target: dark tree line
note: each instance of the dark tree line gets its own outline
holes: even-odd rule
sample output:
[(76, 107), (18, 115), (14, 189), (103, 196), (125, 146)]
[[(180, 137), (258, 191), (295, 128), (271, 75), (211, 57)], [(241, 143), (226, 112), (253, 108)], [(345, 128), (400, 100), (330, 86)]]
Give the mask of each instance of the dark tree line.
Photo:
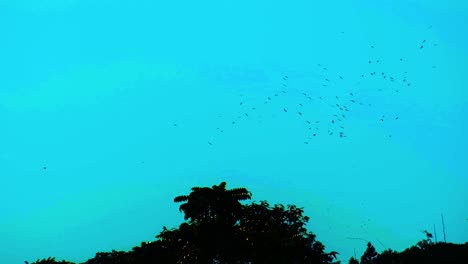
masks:
[[(226, 189), (226, 182), (210, 187), (194, 187), (189, 195), (176, 196), (174, 202), (181, 202), (180, 209), (186, 221), (177, 228), (170, 229), (166, 227), (156, 236), (157, 240), (148, 243), (144, 242), (128, 252), (113, 250), (107, 253), (100, 252), (82, 264), (123, 264), (192, 263), (261, 264), (265, 263), (291, 264), (338, 264), (337, 256), (338, 252), (332, 251), (327, 253), (323, 244), (317, 240), (315, 234), (306, 230), (305, 226), (310, 218), (303, 215), (303, 209), (292, 205), (285, 206), (278, 204), (271, 206), (265, 201), (245, 205), (240, 203), (251, 198), (251, 193), (245, 188)], [(389, 249), (379, 254), (370, 242), (360, 260), (351, 258), (348, 263), (367, 264), (452, 263), (468, 263), (468, 243), (461, 245), (446, 243), (433, 243), (429, 236), (416, 245), (401, 252), (396, 252)], [(74, 264), (66, 261), (59, 262), (52, 258), (38, 260), (31, 264), (50, 264), (55, 263)]]

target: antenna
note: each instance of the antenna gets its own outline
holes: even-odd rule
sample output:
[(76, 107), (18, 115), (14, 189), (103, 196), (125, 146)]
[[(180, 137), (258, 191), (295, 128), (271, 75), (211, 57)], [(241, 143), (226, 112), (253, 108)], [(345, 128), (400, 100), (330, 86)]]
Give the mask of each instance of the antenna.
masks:
[(437, 243), (437, 237), (435, 223), (433, 226), (434, 231), (435, 243)]
[(375, 239), (383, 246), (384, 250), (387, 248), (379, 239)]
[(445, 228), (443, 214), (441, 214), (442, 222), (443, 231), (444, 237), (444, 241), (446, 244), (446, 237)]

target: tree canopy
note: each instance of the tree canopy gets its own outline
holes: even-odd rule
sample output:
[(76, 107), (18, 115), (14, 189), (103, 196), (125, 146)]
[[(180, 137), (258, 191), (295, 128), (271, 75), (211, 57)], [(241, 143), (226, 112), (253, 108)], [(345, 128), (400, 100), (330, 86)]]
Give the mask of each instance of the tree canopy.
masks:
[[(193, 187), (190, 194), (175, 197), (174, 202), (182, 203), (179, 208), (186, 220), (176, 228), (169, 229), (165, 226), (153, 242), (143, 242), (128, 252), (111, 250), (112, 252), (98, 252), (94, 258), (88, 260), (82, 264), (126, 264), (191, 263), (261, 264), (265, 263), (298, 264), (339, 264), (336, 251), (326, 252), (324, 244), (316, 239), (316, 235), (304, 228), (310, 218), (303, 215), (303, 209), (296, 206), (276, 204), (272, 206), (266, 201), (241, 205), (241, 201), (250, 200), (252, 195), (246, 188), (226, 189), (226, 181), (211, 187)], [(360, 260), (353, 257), (347, 263), (358, 264), (408, 264), (412, 263), (445, 264), (468, 263), (468, 243), (457, 245), (449, 243), (434, 243), (431, 236), (426, 232), (426, 239), (400, 253), (389, 249), (379, 254), (370, 242)], [(74, 264), (63, 260), (59, 262), (51, 257), (47, 259), (39, 260), (31, 264), (52, 264), (57, 263)]]

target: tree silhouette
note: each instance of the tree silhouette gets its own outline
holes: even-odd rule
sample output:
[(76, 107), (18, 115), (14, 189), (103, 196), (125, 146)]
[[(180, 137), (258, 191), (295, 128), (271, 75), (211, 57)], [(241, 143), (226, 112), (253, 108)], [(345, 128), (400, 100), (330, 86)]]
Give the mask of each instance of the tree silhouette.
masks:
[(214, 260), (228, 263), (233, 258), (238, 238), (235, 225), (240, 218), (242, 211), (242, 206), (239, 201), (246, 200), (251, 198), (251, 194), (246, 188), (237, 188), (226, 191), (226, 182), (221, 182), (218, 186), (213, 184), (212, 188), (204, 187), (193, 187), (192, 192), (188, 195), (177, 196), (173, 202), (185, 202), (179, 207), (180, 211), (184, 212), (184, 219), (189, 220), (189, 224), (182, 224), (179, 231), (173, 230), (172, 233), (166, 231), (160, 238), (167, 240), (167, 236), (177, 235), (182, 249), (180, 258), (187, 259), (201, 263), (207, 263)]
[[(325, 264), (340, 263), (337, 259), (338, 252), (334, 251), (326, 253), (324, 244), (316, 240), (316, 235), (304, 228), (310, 218), (303, 215), (303, 209), (296, 206), (276, 204), (272, 207), (265, 201), (243, 205), (239, 201), (251, 199), (251, 194), (246, 188), (226, 189), (226, 182), (209, 187), (194, 187), (189, 195), (176, 196), (174, 202), (185, 202), (179, 208), (188, 222), (184, 222), (177, 228), (168, 229), (165, 225), (162, 230), (156, 237), (157, 241), (143, 242), (128, 252), (118, 251), (96, 253), (95, 257), (82, 264), (185, 264), (201, 263), (250, 264), (276, 263), (295, 264)], [(425, 231), (426, 238), (400, 253), (389, 249), (378, 255), (373, 245), (369, 242), (360, 262), (362, 264), (411, 264), (415, 263), (438, 264), (451, 264), (468, 263), (468, 244), (433, 243), (431, 234)], [(30, 264), (74, 264), (66, 261), (58, 262), (52, 257), (47, 258)], [(348, 263), (359, 264), (358, 260), (351, 257)]]
[(366, 250), (361, 258), (361, 264), (374, 264), (376, 263), (376, 259), (378, 255), (378, 254), (376, 251), (374, 246), (369, 242), (368, 242)]
[(96, 253), (96, 255), (94, 258), (89, 260), (84, 263), (86, 264), (126, 264), (131, 263), (132, 256), (128, 253), (123, 251), (118, 251), (112, 250), (112, 252), (102, 252)]
[(253, 203), (244, 207), (244, 211), (239, 225), (239, 229), (243, 238), (243, 245), (241, 249), (253, 263), (331, 263), (333, 256), (325, 253), (323, 244), (315, 240), (315, 234), (306, 231), (305, 225), (310, 218), (302, 215), (303, 209), (292, 205), (288, 205), (286, 210), (283, 205), (275, 205), (272, 209), (266, 201), (261, 201), (259, 204)]
[(224, 263), (331, 263), (336, 256), (337, 252), (325, 253), (323, 244), (315, 240), (315, 235), (306, 230), (305, 225), (309, 220), (308, 216), (303, 216), (303, 209), (289, 204), (286, 209), (283, 205), (276, 205), (272, 208), (264, 201), (243, 206), (239, 201), (251, 198), (251, 194), (246, 188), (238, 188), (231, 190), (226, 190), (226, 183), (222, 181), (220, 185), (209, 188), (194, 187), (189, 195), (176, 196), (175, 202), (186, 202), (179, 207), (185, 214), (185, 220), (189, 219), (189, 224), (182, 224), (178, 230), (166, 230), (158, 237), (182, 250), (177, 258), (203, 263), (219, 262)]
[[(46, 259), (38, 260), (32, 263), (33, 264), (75, 264), (64, 260), (63, 260), (60, 262), (56, 261), (55, 258), (56, 257), (49, 257)], [(25, 260), (25, 264), (28, 264), (27, 260), (26, 262)]]
[(192, 223), (207, 222), (223, 222), (233, 224), (232, 221), (237, 217), (241, 210), (241, 205), (239, 201), (251, 199), (251, 193), (245, 188), (237, 188), (229, 190), (226, 190), (226, 182), (222, 182), (219, 186), (213, 184), (212, 188), (204, 187), (193, 187), (192, 192), (188, 195), (182, 195), (174, 198), (174, 202), (185, 202), (178, 208), (185, 214), (184, 219), (188, 220)]
[(377, 256), (376, 261), (376, 263), (381, 264), (396, 264), (401, 263), (400, 255), (397, 252), (390, 249), (387, 249)]

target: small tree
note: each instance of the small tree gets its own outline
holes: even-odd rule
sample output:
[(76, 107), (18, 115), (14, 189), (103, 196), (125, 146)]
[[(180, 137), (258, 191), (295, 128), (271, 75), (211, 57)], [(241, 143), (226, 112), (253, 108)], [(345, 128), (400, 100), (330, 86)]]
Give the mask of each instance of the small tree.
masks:
[(369, 242), (368, 242), (366, 251), (364, 253), (361, 258), (361, 264), (376, 264), (376, 259), (378, 255), (378, 254), (376, 251), (374, 246)]
[[(50, 258), (39, 260), (39, 259), (36, 261), (31, 264), (74, 264), (74, 263), (63, 260), (59, 262), (55, 260), (55, 257), (48, 257)], [(26, 262), (25, 260), (25, 264), (28, 264), (27, 260)]]
[(348, 263), (349, 264), (359, 264), (359, 261), (353, 257), (351, 257)]

